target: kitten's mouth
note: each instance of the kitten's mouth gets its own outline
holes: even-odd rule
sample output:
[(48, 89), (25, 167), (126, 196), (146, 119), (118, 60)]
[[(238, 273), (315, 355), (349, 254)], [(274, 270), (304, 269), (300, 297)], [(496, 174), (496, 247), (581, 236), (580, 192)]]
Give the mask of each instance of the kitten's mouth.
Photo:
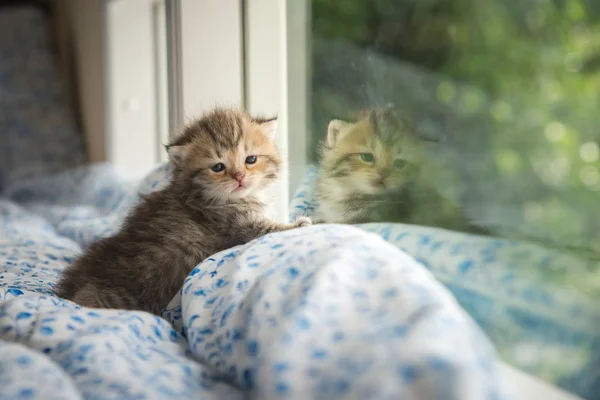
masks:
[(383, 189), (387, 188), (387, 186), (385, 182), (385, 180), (381, 179), (377, 179), (373, 184), (374, 187), (378, 189)]
[(242, 191), (247, 189), (247, 186), (246, 186), (242, 183), (237, 182), (238, 186), (234, 189), (234, 192), (237, 192)]

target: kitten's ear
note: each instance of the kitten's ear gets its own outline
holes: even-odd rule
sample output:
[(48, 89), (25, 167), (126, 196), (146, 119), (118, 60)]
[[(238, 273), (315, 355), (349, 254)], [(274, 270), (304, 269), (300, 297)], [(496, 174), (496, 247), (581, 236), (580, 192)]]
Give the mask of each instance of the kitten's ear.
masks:
[(341, 138), (349, 129), (353, 124), (345, 121), (335, 119), (329, 122), (327, 133), (327, 143), (328, 147), (334, 147)]
[(423, 142), (433, 144), (445, 142), (447, 136), (442, 132), (444, 131), (441, 127), (431, 124), (424, 124), (414, 129), (417, 138)]
[(174, 166), (181, 167), (187, 154), (187, 150), (186, 146), (180, 145), (168, 145), (166, 147), (170, 161)]
[(272, 139), (275, 137), (275, 134), (277, 130), (277, 119), (274, 119), (263, 122), (262, 121), (259, 125), (267, 135)]

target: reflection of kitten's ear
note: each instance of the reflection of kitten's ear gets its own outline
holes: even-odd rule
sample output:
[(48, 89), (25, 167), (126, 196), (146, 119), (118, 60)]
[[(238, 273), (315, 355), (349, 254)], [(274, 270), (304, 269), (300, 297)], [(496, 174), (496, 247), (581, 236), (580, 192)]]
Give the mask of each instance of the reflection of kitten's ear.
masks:
[(329, 122), (327, 133), (327, 146), (331, 147), (335, 146), (339, 140), (343, 135), (353, 124), (345, 121), (335, 119)]
[(445, 133), (448, 129), (445, 123), (434, 123), (430, 121), (426, 121), (418, 125), (415, 129), (416, 133), (416, 137), (423, 142), (432, 143), (441, 143), (446, 141), (447, 137)]
[(272, 139), (274, 138), (277, 128), (277, 119), (273, 119), (260, 123), (260, 125), (264, 132)]
[(426, 134), (420, 134), (418, 137), (420, 140), (426, 143), (431, 143), (435, 144), (436, 143), (440, 143), (445, 141), (445, 136)]
[(171, 163), (178, 167), (181, 167), (187, 153), (187, 149), (186, 146), (180, 145), (167, 145), (166, 147)]

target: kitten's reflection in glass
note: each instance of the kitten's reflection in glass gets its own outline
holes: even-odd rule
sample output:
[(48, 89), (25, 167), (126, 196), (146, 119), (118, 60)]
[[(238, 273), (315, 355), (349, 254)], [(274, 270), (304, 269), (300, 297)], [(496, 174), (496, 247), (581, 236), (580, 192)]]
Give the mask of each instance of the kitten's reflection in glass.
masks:
[(429, 163), (431, 146), (439, 145), (439, 137), (424, 134), (416, 129), (408, 115), (399, 110), (389, 108), (361, 111), (354, 121), (331, 120), (321, 148), (320, 165), (315, 192), (318, 203), (315, 213), (316, 221), (324, 223), (343, 223), (394, 222), (433, 226), (476, 233), (487, 233), (485, 229), (476, 226), (468, 220), (457, 203), (441, 195), (427, 178), (433, 173)]

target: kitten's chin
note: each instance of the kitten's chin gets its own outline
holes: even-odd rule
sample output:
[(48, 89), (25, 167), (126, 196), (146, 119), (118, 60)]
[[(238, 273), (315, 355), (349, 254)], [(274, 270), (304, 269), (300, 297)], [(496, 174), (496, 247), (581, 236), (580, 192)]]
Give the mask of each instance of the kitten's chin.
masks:
[(236, 198), (242, 198), (257, 194), (265, 189), (267, 185), (263, 181), (259, 180), (249, 180), (245, 182), (244, 181), (244, 185), (234, 186), (230, 188), (230, 195)]
[(380, 188), (376, 188), (372, 187), (366, 190), (362, 190), (363, 194), (368, 195), (381, 195), (387, 192), (386, 191), (386, 190)]
[(395, 185), (394, 186), (390, 185), (386, 185), (366, 184), (359, 187), (358, 191), (365, 195), (369, 195), (374, 196), (384, 195), (396, 192), (401, 186)]
[(243, 186), (239, 186), (231, 191), (229, 195), (231, 197), (229, 198), (238, 199), (243, 198), (248, 196), (251, 192), (250, 188)]
[(369, 195), (377, 195), (385, 193), (387, 190), (385, 186), (381, 185), (376, 185), (369, 182), (370, 183), (366, 183), (359, 185), (358, 186), (358, 192), (359, 190), (362, 194)]
[(252, 196), (254, 193), (256, 188), (253, 186), (249, 185), (247, 186), (238, 186), (230, 189), (228, 197), (232, 200), (238, 200), (246, 198)]

